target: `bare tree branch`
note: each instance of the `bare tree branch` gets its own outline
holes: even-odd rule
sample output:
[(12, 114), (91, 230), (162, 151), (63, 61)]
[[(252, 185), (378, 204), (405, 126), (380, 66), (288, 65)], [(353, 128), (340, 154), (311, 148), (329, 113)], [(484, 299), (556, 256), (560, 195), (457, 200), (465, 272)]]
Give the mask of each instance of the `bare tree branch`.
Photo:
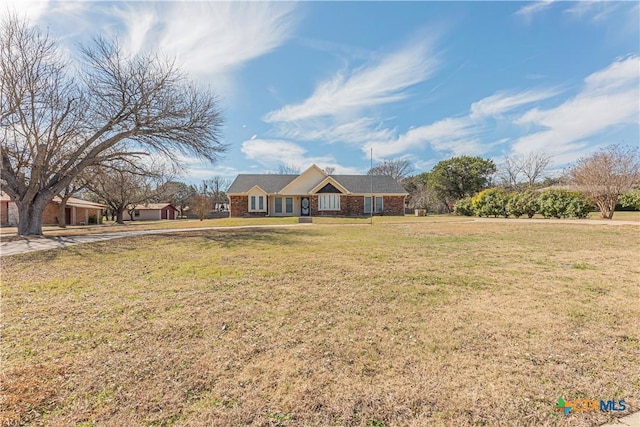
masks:
[(410, 161), (406, 159), (394, 159), (392, 160), (385, 160), (376, 164), (368, 171), (368, 175), (381, 175), (390, 176), (395, 179), (400, 181), (412, 174), (413, 168)]
[(568, 177), (575, 186), (589, 197), (600, 209), (602, 218), (612, 219), (620, 195), (632, 190), (640, 181), (640, 156), (638, 148), (618, 145), (611, 145), (589, 156), (579, 159), (576, 163), (568, 172)]
[(228, 148), (221, 141), (222, 118), (217, 99), (210, 91), (196, 86), (178, 69), (173, 60), (151, 53), (145, 53), (130, 57), (124, 54), (118, 43), (99, 37), (80, 50), (84, 61), (77, 74), (60, 58), (57, 45), (49, 37), (14, 16), (7, 16), (0, 21), (0, 155), (0, 188), (16, 202), (19, 210), (19, 234), (41, 234), (41, 217), (45, 204), (62, 191), (85, 169), (116, 160), (126, 161), (133, 153), (159, 154), (178, 166), (184, 155), (195, 155), (213, 162)]

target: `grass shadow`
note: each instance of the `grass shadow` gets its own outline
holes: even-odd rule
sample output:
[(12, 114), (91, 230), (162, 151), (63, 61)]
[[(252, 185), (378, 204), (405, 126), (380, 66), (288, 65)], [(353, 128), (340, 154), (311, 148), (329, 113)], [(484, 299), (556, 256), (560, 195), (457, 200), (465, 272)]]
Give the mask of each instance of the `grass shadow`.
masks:
[[(262, 228), (254, 228), (227, 230), (199, 230), (179, 232), (163, 232), (155, 234), (127, 237), (94, 242), (71, 245), (63, 247), (13, 255), (9, 257), (3, 257), (3, 264), (6, 260), (11, 259), (16, 262), (48, 262), (55, 261), (58, 257), (71, 255), (97, 257), (114, 254), (119, 252), (128, 253), (139, 250), (136, 241), (169, 239), (173, 242), (181, 240), (201, 239), (205, 242), (215, 242), (226, 248), (248, 245), (264, 244), (285, 246), (297, 244), (300, 236), (313, 234), (303, 228), (287, 229), (270, 228), (266, 226)], [(63, 237), (50, 237), (46, 239), (63, 242)], [(198, 244), (198, 242), (190, 241), (189, 243)]]

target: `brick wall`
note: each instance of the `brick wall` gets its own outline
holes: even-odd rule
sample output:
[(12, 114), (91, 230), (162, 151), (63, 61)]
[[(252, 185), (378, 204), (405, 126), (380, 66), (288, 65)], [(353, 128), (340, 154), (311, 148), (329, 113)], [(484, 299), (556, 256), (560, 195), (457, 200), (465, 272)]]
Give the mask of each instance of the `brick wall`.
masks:
[(340, 205), (341, 209), (340, 211), (340, 215), (347, 216), (359, 216), (364, 214), (364, 198), (360, 196), (341, 196)]
[(8, 202), (0, 202), (0, 224), (3, 225), (8, 225), (9, 221), (8, 216)]
[[(354, 196), (340, 195), (340, 211), (318, 211), (318, 195), (310, 195), (309, 197), (311, 212), (311, 216), (364, 216), (364, 196), (360, 195)], [(248, 196), (230, 196), (230, 201), (231, 207), (230, 209), (231, 217), (254, 216), (265, 216), (267, 213), (248, 213)], [(404, 196), (383, 196), (383, 215), (404, 215)]]
[(397, 215), (404, 216), (405, 200), (405, 196), (383, 196), (383, 215)]
[(230, 196), (230, 217), (241, 217), (248, 213), (248, 196)]
[(43, 214), (42, 221), (42, 225), (57, 225), (58, 221), (57, 219), (60, 213), (60, 208), (58, 204), (54, 202), (49, 202), (45, 207)]
[(324, 212), (320, 213), (318, 210), (318, 196), (316, 195), (313, 195), (309, 196), (311, 212), (311, 216), (325, 215), (329, 215), (330, 214), (335, 215), (335, 213)]

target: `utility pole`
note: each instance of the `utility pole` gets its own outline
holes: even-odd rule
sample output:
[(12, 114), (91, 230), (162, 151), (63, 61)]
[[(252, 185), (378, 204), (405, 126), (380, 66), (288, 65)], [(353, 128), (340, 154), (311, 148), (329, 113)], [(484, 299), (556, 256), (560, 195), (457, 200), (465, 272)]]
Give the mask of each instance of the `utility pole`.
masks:
[(374, 224), (373, 223), (374, 210), (375, 200), (374, 202), (373, 188), (373, 149), (371, 146), (370, 151), (370, 160), (371, 166), (370, 164), (371, 180), (370, 178), (371, 184), (371, 189), (370, 208), (371, 214), (370, 221), (370, 225)]

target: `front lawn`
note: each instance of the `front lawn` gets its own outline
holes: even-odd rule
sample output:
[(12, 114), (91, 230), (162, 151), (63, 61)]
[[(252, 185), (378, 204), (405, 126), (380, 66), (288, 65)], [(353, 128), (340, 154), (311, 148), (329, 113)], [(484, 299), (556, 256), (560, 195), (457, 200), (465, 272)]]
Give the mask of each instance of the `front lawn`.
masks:
[(640, 410), (640, 380), (639, 227), (546, 223), (427, 220), (351, 225), (314, 225), (294, 228), (199, 231), (124, 239), (2, 258), (2, 425), (195, 425), (332, 426), (521, 425), (593, 426), (616, 417), (598, 412), (561, 414), (553, 409), (557, 399), (625, 399), (628, 410), (619, 416)]

